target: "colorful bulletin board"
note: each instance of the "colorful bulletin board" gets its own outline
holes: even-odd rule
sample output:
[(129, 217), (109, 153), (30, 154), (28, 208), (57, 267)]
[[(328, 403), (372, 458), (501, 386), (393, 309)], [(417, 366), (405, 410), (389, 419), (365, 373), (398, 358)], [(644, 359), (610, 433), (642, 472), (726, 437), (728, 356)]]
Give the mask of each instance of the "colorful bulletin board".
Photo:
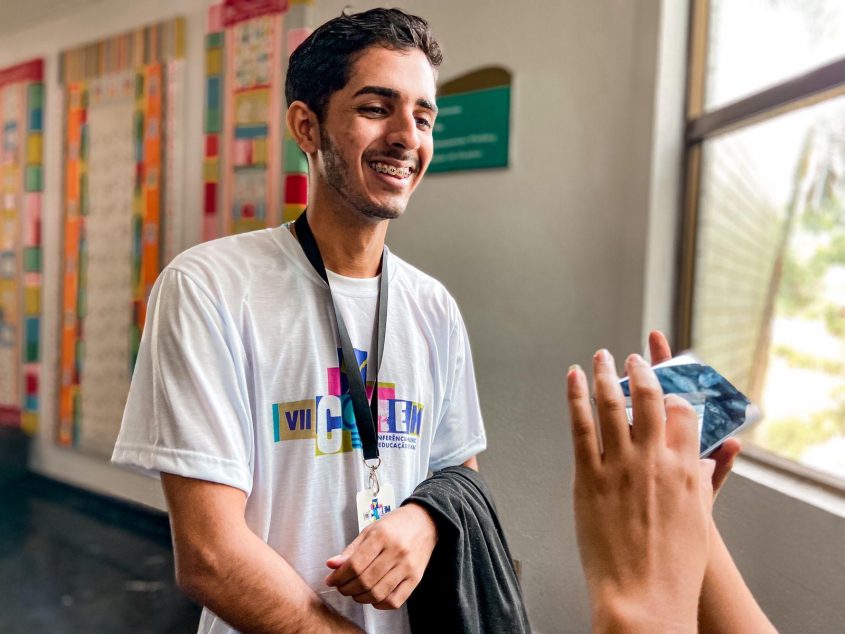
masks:
[(175, 253), (178, 243), (169, 238), (177, 201), (179, 128), (176, 122), (183, 97), (184, 20), (177, 18), (61, 53), (59, 78), (65, 92), (63, 212), (64, 237), (59, 404), (57, 443), (109, 456), (118, 431), (144, 322), (149, 294), (164, 262)]
[(39, 59), (0, 70), (0, 209), (0, 369), (0, 425), (24, 428), (27, 433), (34, 433), (38, 425), (40, 358), (40, 329), (42, 274), (41, 239), (41, 217), (43, 182), (43, 60)]
[(307, 197), (307, 165), (304, 155), (285, 131), (284, 70), (291, 51), (311, 33), (306, 27), (308, 2), (280, 0), (226, 0), (209, 10), (206, 44), (206, 98), (204, 122), (204, 180), (202, 236), (204, 240), (277, 225), (281, 221), (294, 219), (304, 208)]

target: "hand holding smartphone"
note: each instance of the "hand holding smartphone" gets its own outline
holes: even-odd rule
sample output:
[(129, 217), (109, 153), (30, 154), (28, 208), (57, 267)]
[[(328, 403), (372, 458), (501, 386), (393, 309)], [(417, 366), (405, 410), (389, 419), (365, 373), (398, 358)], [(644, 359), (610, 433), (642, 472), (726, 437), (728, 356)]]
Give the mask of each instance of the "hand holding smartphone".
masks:
[[(700, 457), (706, 457), (721, 445), (724, 441), (762, 418), (761, 410), (712, 367), (702, 363), (691, 354), (685, 354), (653, 367), (664, 394), (676, 394), (691, 403), (698, 414), (700, 446)], [(631, 393), (627, 377), (619, 381), (626, 399), (628, 422), (632, 423)]]

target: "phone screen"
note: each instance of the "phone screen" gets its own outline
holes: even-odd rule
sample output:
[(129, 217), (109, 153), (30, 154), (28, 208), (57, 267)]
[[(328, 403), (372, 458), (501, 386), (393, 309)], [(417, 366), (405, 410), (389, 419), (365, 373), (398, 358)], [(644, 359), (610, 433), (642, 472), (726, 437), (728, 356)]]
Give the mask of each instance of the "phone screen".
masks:
[[(654, 371), (665, 394), (675, 394), (684, 398), (692, 404), (698, 414), (700, 447), (700, 456), (705, 457), (721, 445), (725, 440), (761, 418), (761, 411), (749, 399), (732, 385), (729, 381), (710, 366), (700, 363), (692, 356), (681, 356), (654, 367)], [(628, 404), (627, 411), (630, 424), (633, 419), (628, 378), (624, 378), (620, 382)]]

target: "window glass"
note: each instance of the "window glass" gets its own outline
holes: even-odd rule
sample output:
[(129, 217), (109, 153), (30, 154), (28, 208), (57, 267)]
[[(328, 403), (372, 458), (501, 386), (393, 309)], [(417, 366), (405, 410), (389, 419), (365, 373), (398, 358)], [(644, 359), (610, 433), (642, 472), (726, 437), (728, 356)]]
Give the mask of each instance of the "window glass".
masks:
[(845, 2), (841, 0), (712, 0), (710, 4), (707, 80), (705, 94), (705, 109), (712, 110), (845, 56)]
[(845, 97), (839, 97), (704, 142), (693, 304), (692, 343), (694, 349), (763, 407), (765, 420), (750, 432), (753, 443), (783, 456), (845, 479), (845, 340)]

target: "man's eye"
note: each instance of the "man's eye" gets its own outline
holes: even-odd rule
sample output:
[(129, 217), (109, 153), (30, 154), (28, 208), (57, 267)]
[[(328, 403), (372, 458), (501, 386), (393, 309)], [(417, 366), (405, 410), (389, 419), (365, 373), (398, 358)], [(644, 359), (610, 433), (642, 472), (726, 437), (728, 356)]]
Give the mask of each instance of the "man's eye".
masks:
[(432, 127), (432, 122), (429, 120), (425, 118), (417, 118), (416, 120), (418, 125), (426, 129), (431, 129)]
[(359, 108), (359, 112), (375, 115), (381, 115), (386, 114), (386, 109), (376, 106), (366, 106)]

